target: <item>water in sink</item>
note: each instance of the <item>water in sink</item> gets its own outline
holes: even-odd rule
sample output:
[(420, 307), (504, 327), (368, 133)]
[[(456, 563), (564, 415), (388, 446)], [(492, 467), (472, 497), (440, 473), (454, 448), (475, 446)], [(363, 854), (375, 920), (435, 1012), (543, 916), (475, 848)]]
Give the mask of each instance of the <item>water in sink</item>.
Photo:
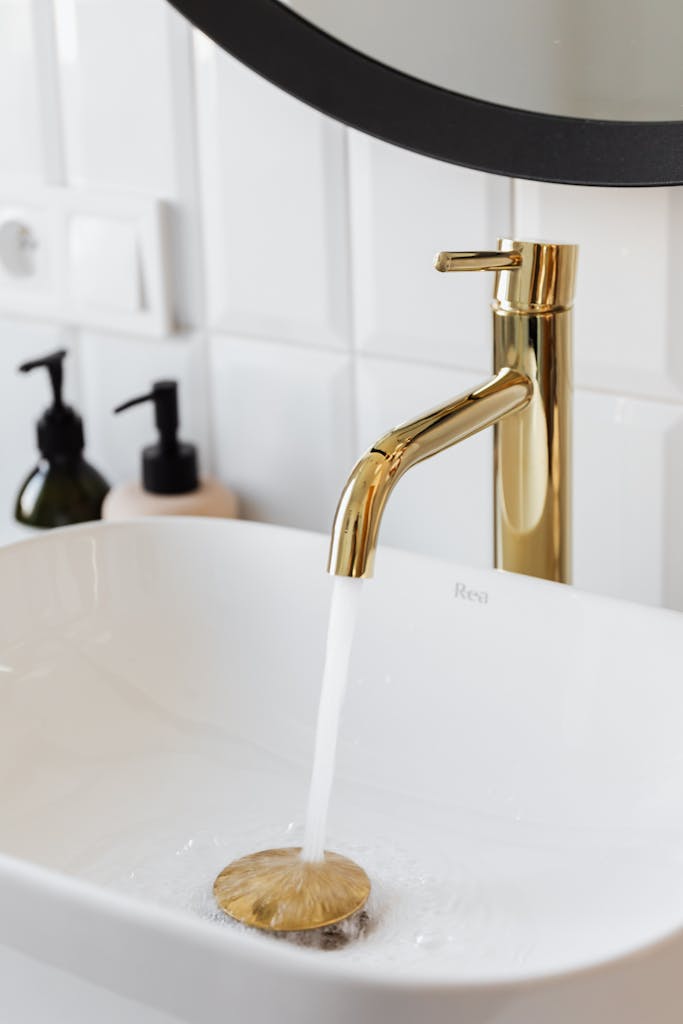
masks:
[[(428, 809), (405, 797), (395, 800), (388, 794), (366, 794), (342, 781), (336, 788), (334, 825), (326, 845), (364, 865), (373, 885), (368, 909), (371, 923), (365, 935), (331, 955), (334, 962), (362, 971), (391, 966), (406, 976), (477, 980), (547, 972), (628, 947), (630, 939), (661, 930), (665, 894), (683, 895), (680, 844), (667, 851), (661, 834), (644, 839), (637, 831), (565, 828), (478, 816), (464, 809), (456, 820), (437, 805)], [(133, 850), (129, 842), (110, 839), (106, 848), (82, 858), (72, 867), (79, 876), (121, 893), (197, 916), (217, 928), (247, 933), (251, 942), (273, 943), (272, 937), (234, 923), (216, 908), (211, 881), (226, 863), (255, 849), (302, 845), (304, 821), (275, 824), (280, 794), (262, 804), (260, 815), (227, 823), (218, 810), (199, 825), (153, 826)], [(271, 767), (273, 792), (286, 775), (290, 793), (304, 784), (305, 774), (274, 762)], [(302, 948), (301, 956), (331, 956)]]
[[(497, 926), (490, 902), (456, 856), (450, 864), (432, 855), (419, 856), (388, 838), (365, 845), (346, 841), (333, 835), (329, 845), (365, 866), (374, 885), (368, 905), (370, 926), (358, 941), (337, 951), (334, 957), (369, 965), (389, 962), (422, 969), (464, 966), (462, 962), (492, 954), (490, 939), (482, 941), (483, 935), (497, 933), (498, 955), (518, 966), (532, 953), (530, 942), (517, 942), (513, 934), (506, 937)], [(113, 851), (79, 872), (122, 893), (193, 914), (222, 928), (246, 932), (265, 942), (273, 942), (273, 937), (245, 928), (222, 913), (216, 906), (211, 885), (217, 867), (247, 849), (300, 844), (303, 828), (294, 822), (277, 829), (262, 827), (236, 837), (225, 832), (200, 831), (188, 836), (154, 836), (136, 858), (132, 867)]]

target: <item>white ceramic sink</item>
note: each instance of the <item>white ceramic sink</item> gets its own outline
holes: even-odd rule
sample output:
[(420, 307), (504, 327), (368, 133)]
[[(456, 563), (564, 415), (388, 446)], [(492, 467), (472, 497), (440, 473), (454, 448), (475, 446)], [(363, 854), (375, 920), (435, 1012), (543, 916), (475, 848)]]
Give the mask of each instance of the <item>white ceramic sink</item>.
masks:
[(219, 919), (209, 896), (214, 875), (235, 855), (301, 841), (331, 581), (324, 573), (327, 538), (273, 527), (218, 521), (148, 521), (62, 530), (0, 551), (0, 945), (0, 1020), (39, 1021), (214, 1022), (494, 1024), (680, 1024), (683, 990), (683, 617), (586, 595), (567, 587), (381, 550), (375, 580), (366, 583), (342, 730), (329, 846), (362, 862), (374, 882), (371, 932), (357, 943), (332, 952), (301, 949)]

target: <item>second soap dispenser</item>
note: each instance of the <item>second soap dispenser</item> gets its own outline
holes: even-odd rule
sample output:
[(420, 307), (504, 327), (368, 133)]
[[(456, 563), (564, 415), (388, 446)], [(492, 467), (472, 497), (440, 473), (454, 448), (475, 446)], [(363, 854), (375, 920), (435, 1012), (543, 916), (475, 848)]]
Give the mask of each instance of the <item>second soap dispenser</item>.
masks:
[(120, 405), (114, 411), (118, 413), (144, 402), (153, 402), (155, 409), (155, 421), (159, 434), (158, 443), (145, 447), (142, 453), (142, 483), (130, 482), (114, 487), (106, 497), (102, 510), (102, 517), (111, 521), (143, 516), (176, 515), (233, 518), (238, 515), (237, 500), (233, 493), (212, 478), (199, 478), (196, 446), (178, 440), (177, 433), (179, 424), (177, 386), (176, 381), (159, 381), (153, 384), (151, 392)]

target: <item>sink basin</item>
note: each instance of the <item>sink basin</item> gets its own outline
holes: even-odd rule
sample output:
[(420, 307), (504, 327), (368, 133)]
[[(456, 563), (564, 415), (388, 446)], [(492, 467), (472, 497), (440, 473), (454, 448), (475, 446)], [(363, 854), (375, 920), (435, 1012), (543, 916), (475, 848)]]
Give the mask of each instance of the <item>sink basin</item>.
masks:
[(150, 520), (64, 529), (0, 550), (0, 1011), (49, 1000), (51, 1019), (210, 1024), (220, 1021), (427, 1024), (601, 1024), (613, 1018), (623, 1024), (680, 1024), (683, 926), (683, 619), (680, 615), (587, 595), (568, 587), (382, 549), (375, 579), (365, 584), (341, 734), (328, 846), (361, 862), (373, 881), (368, 934), (340, 950), (312, 950), (244, 929), (218, 914), (211, 899), (212, 878), (232, 858), (266, 847), (301, 843), (332, 579), (325, 575), (326, 537), (269, 526), (204, 520)]

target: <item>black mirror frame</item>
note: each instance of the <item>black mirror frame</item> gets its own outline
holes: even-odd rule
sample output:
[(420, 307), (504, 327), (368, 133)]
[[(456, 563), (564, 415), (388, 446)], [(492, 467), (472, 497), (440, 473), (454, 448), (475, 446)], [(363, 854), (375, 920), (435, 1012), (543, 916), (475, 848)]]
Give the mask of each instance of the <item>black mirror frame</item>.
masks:
[(474, 99), (424, 82), (371, 59), (324, 33), (276, 0), (169, 0), (189, 21), (244, 64), (300, 100), (350, 127), (423, 155), (494, 174), (549, 182), (606, 186), (683, 185), (683, 121), (633, 122), (568, 118), (525, 111)]

